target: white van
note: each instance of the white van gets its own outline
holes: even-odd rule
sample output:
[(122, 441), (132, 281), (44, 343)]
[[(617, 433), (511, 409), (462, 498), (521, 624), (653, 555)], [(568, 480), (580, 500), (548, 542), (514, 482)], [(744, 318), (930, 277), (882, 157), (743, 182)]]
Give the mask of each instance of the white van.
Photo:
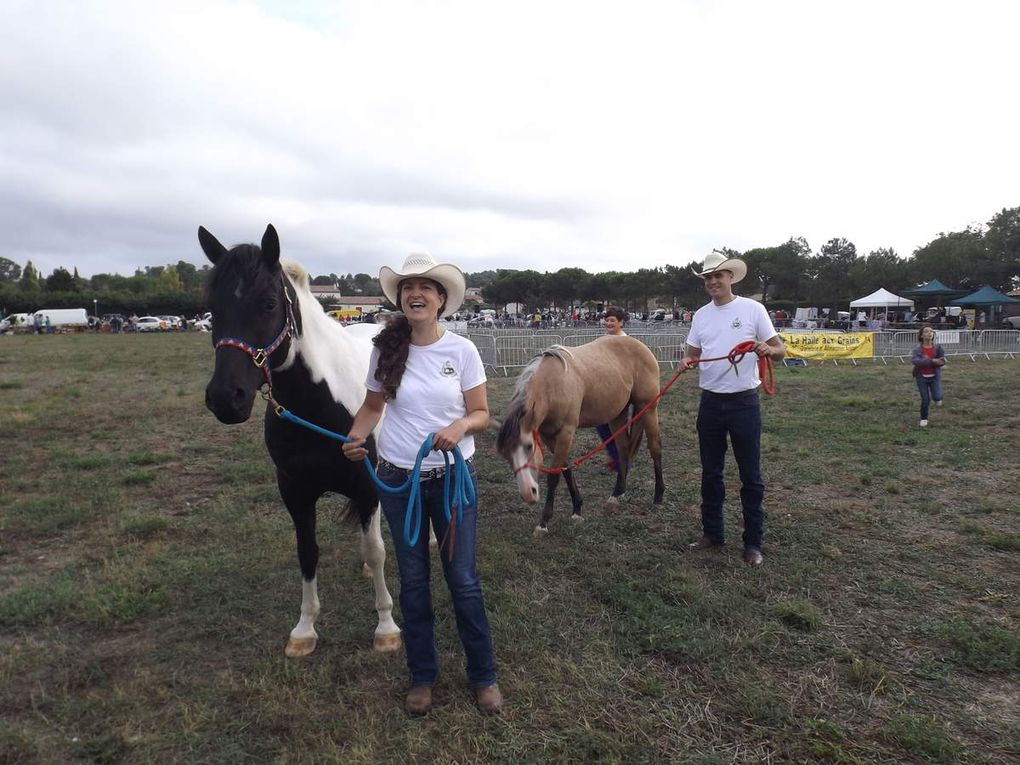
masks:
[(40, 327), (48, 328), (52, 331), (58, 328), (80, 330), (88, 329), (88, 315), (85, 308), (74, 308), (72, 309), (42, 309), (34, 312), (30, 321), (34, 323), (37, 316), (41, 320)]
[(23, 331), (29, 328), (30, 315), (26, 313), (15, 313), (9, 315), (0, 321), (0, 333), (11, 331)]

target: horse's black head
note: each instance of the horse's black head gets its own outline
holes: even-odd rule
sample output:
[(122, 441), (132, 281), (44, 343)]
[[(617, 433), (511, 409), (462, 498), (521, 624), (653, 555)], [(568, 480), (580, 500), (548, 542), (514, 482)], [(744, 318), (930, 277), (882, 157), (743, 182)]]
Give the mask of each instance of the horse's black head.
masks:
[[(246, 421), (250, 415), (255, 395), (266, 378), (249, 354), (235, 347), (219, 345), (223, 339), (232, 339), (257, 349), (265, 348), (278, 337), (288, 318), (283, 276), (280, 261), (280, 244), (276, 230), (269, 224), (262, 239), (261, 247), (251, 244), (238, 245), (228, 250), (203, 227), (199, 227), (198, 235), (203, 251), (214, 265), (206, 286), (206, 300), (213, 315), (212, 342), (217, 349), (214, 372), (206, 390), (206, 405), (221, 422), (232, 424)], [(285, 342), (274, 357), (276, 365), (286, 352), (289, 343)]]

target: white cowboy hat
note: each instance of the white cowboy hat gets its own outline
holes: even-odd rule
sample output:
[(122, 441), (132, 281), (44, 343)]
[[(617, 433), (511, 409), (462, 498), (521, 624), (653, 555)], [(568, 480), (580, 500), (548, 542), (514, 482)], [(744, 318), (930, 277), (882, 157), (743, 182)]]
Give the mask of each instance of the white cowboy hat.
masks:
[(442, 285), (446, 292), (446, 302), (440, 317), (445, 317), (457, 311), (463, 303), (466, 289), (466, 282), (463, 272), (456, 266), (448, 263), (438, 264), (428, 253), (412, 253), (405, 260), (399, 272), (383, 265), (379, 273), (379, 281), (384, 294), (391, 303), (400, 309), (398, 287), (401, 280), (413, 277), (428, 278)]
[(695, 275), (702, 277), (719, 270), (728, 270), (733, 274), (732, 283), (736, 283), (742, 280), (746, 276), (747, 270), (746, 262), (738, 258), (729, 258), (723, 253), (713, 250), (705, 259), (701, 271), (694, 270)]

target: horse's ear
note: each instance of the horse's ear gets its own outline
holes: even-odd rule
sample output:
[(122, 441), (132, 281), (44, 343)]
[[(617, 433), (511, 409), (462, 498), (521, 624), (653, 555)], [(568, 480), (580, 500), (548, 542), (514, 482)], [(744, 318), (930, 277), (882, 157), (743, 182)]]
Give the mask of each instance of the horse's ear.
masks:
[(272, 224), (269, 224), (262, 238), (261, 247), (264, 260), (266, 265), (270, 267), (274, 266), (278, 263), (280, 255), (280, 244), (278, 235)]
[(203, 226), (199, 226), (198, 231), (198, 238), (203, 251), (211, 262), (215, 265), (221, 257), (227, 254), (226, 248), (207, 230)]

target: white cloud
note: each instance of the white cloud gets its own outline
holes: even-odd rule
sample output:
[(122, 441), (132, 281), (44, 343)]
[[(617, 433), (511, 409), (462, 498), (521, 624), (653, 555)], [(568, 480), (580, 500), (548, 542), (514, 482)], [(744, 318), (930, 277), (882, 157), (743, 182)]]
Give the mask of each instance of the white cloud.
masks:
[(77, 267), (84, 274), (187, 260), (201, 262), (194, 231), (201, 222), (226, 241), (257, 241), (267, 221), (276, 224), (289, 255), (304, 260), (313, 273), (373, 271), (417, 248), (472, 269), (495, 267), (626, 269), (700, 259), (711, 246), (761, 247), (803, 234), (816, 249), (831, 237), (846, 236), (863, 252), (890, 245), (905, 256), (943, 230), (955, 230), (1016, 204), (1020, 160), (1014, 149), (1013, 40), (1020, 10), (1003, 3), (613, 2), (218, 2), (132, 3), (4, 3), (0, 18), (0, 220), (7, 234), (7, 257), (42, 268)]

